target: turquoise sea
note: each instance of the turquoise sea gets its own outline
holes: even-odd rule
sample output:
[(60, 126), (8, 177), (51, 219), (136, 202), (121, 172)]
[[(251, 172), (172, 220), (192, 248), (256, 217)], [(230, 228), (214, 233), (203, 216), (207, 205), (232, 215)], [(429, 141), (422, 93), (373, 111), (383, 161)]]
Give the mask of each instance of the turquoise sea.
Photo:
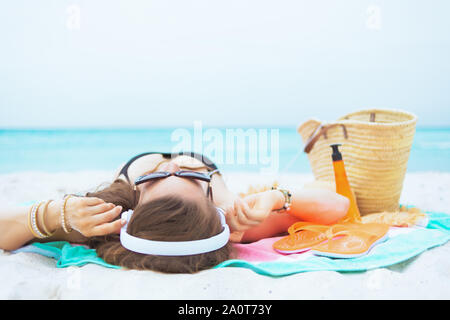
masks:
[[(4, 129), (0, 130), (0, 173), (8, 173), (26, 171), (38, 171), (57, 172), (87, 170), (113, 170), (133, 156), (142, 152), (151, 151), (172, 152), (181, 143), (179, 137), (180, 129), (174, 128), (156, 128), (152, 129)], [(190, 134), (191, 150), (202, 152), (210, 157), (224, 171), (259, 171), (262, 166), (268, 166), (267, 157), (278, 158), (278, 172), (311, 172), (307, 156), (302, 152), (303, 144), (295, 128), (253, 128), (239, 128), (244, 132), (252, 132), (256, 134), (256, 140), (247, 139), (233, 145), (226, 138), (227, 130), (236, 130), (232, 128), (215, 128), (211, 130), (204, 128), (202, 134), (195, 137), (195, 128), (186, 128), (180, 133)], [(450, 172), (450, 127), (442, 128), (421, 127), (417, 129), (408, 165), (408, 172), (429, 171)], [(267, 149), (260, 159), (257, 151), (261, 149), (261, 141)], [(218, 145), (226, 154), (216, 153)], [(212, 135), (223, 139), (210, 140)], [(238, 153), (246, 159), (238, 159)], [(230, 157), (227, 162), (226, 153)], [(253, 162), (249, 159), (254, 155)]]

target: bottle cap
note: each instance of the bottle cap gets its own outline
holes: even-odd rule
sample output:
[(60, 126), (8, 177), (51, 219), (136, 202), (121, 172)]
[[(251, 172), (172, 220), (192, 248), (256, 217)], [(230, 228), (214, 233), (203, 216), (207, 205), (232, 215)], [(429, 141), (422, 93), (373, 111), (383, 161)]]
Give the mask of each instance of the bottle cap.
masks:
[(329, 146), (332, 147), (333, 151), (332, 156), (333, 161), (337, 161), (342, 160), (342, 155), (339, 150), (338, 147), (342, 145), (340, 144), (333, 144)]

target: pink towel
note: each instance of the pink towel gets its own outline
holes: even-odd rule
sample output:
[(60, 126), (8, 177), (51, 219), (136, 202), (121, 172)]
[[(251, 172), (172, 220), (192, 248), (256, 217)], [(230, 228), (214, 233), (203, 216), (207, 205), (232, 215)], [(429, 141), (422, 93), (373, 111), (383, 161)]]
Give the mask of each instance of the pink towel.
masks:
[(260, 240), (256, 242), (245, 244), (238, 243), (234, 243), (233, 246), (237, 252), (237, 259), (241, 259), (243, 260), (252, 262), (257, 261), (261, 262), (266, 261), (274, 261), (285, 255), (283, 255), (277, 252), (272, 248), (273, 243), (283, 237), (273, 237)]

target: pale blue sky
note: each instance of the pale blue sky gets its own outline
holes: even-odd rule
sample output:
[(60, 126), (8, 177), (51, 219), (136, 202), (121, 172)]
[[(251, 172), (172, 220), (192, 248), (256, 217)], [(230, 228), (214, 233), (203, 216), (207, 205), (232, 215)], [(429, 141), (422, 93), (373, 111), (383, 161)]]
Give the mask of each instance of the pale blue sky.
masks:
[(450, 125), (450, 2), (446, 0), (425, 1), (389, 0), (305, 1), (301, 0), (164, 0), (154, 1), (59, 0), (35, 1), (15, 0), (2, 2), (0, 6), (0, 127), (38, 127), (191, 126), (194, 120), (202, 120), (205, 126), (275, 125), (294, 126), (311, 117), (332, 120), (346, 113), (363, 108), (400, 108), (416, 113), (419, 117), (419, 125)]

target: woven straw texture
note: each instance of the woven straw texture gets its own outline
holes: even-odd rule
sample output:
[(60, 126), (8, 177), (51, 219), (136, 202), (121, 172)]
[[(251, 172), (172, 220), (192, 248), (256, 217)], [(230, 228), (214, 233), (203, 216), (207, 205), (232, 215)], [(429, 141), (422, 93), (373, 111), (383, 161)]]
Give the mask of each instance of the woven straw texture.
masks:
[(299, 126), (297, 130), (306, 145), (315, 136), (316, 140), (308, 155), (313, 174), (317, 180), (334, 181), (334, 174), (331, 155), (332, 151), (330, 144), (339, 143), (349, 181), (356, 198), (361, 215), (377, 212), (399, 210), (399, 202), (411, 147), (413, 142), (417, 118), (414, 114), (399, 110), (371, 109), (351, 113), (331, 123), (323, 123), (315, 119), (308, 120)]

